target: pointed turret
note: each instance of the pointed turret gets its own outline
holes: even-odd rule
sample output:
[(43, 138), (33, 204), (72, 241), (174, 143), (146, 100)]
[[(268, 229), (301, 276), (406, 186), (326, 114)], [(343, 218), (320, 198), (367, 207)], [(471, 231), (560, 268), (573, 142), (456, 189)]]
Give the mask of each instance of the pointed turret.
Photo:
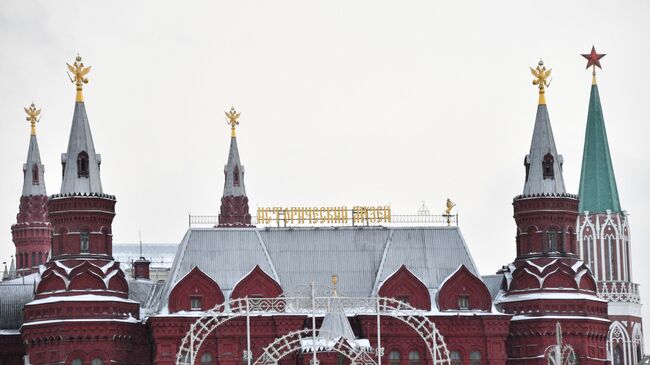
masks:
[(36, 108), (33, 102), (29, 108), (25, 108), (25, 111), (28, 115), (26, 119), (31, 123), (31, 131), (30, 142), (26, 162), (23, 166), (24, 179), (22, 192), (22, 196), (47, 196), (44, 178), (44, 167), (41, 162), (40, 154), (38, 144), (35, 125), (38, 121), (41, 110)]
[[(621, 209), (612, 163), (596, 77), (596, 67), (601, 68), (600, 60), (606, 54), (598, 54), (593, 46), (590, 52), (581, 56), (588, 60), (586, 68), (592, 68), (592, 83), (590, 92), (579, 193), (580, 200), (579, 209), (580, 213), (577, 224), (581, 260), (588, 264), (597, 282), (600, 297), (608, 301), (608, 318), (611, 322), (607, 340), (617, 350), (610, 352), (609, 362), (629, 365), (636, 364), (642, 352), (641, 344), (619, 343), (620, 336), (631, 338), (642, 336), (641, 301), (638, 284), (633, 282), (631, 264), (632, 252), (629, 222), (627, 213)], [(637, 354), (636, 358), (616, 355), (616, 351)]]
[(248, 199), (246, 195), (244, 180), (244, 168), (240, 161), (236, 136), (236, 127), (239, 123), (238, 119), (241, 114), (236, 112), (232, 107), (230, 111), (225, 113), (228, 121), (231, 127), (231, 138), (229, 154), (227, 163), (224, 168), (225, 180), (218, 225), (220, 227), (236, 227), (251, 226), (251, 215), (249, 214)]
[(526, 167), (526, 180), (523, 193), (524, 196), (547, 195), (560, 195), (566, 193), (562, 173), (563, 157), (557, 153), (549, 116), (545, 99), (545, 89), (548, 85), (547, 77), (550, 76), (551, 70), (546, 70), (542, 61), (540, 61), (536, 69), (530, 68), (536, 78), (533, 82), (535, 85), (539, 85), (539, 100), (530, 150), (529, 154), (525, 158), (524, 164)]
[(607, 136), (597, 83), (594, 76), (591, 88), (583, 154), (582, 166), (579, 193), (580, 199), (579, 212), (588, 211), (592, 213), (604, 213), (608, 210), (615, 212), (621, 211), (617, 187), (610, 155)]
[(31, 134), (26, 162), (23, 165), (23, 175), (24, 179), (18, 214), (16, 218), (16, 224), (11, 226), (13, 240), (16, 250), (16, 264), (12, 258), (13, 275), (27, 275), (38, 270), (38, 265), (44, 263), (43, 259), (50, 252), (51, 236), (51, 229), (47, 214), (47, 203), (48, 199), (44, 179), (44, 167), (41, 161), (36, 132), (36, 124), (39, 120), (41, 111), (32, 103), (29, 108), (23, 108), (27, 114), (26, 120), (31, 123)]
[(80, 55), (76, 59), (73, 65), (68, 65), (69, 70), (73, 73), (72, 81), (76, 83), (77, 93), (72, 124), (67, 151), (61, 157), (63, 172), (63, 179), (60, 194), (103, 194), (100, 175), (101, 156), (95, 152), (93, 140), (86, 112), (82, 90), (82, 84), (88, 82), (86, 76), (91, 68), (83, 65)]

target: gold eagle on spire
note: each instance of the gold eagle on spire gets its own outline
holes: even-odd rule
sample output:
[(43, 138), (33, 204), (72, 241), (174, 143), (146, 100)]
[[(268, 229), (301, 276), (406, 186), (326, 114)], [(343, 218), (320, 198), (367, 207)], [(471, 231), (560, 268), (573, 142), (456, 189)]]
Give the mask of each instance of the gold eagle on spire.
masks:
[(25, 107), (24, 110), (27, 115), (26, 119), (31, 125), (31, 131), (32, 135), (36, 134), (35, 126), (37, 122), (39, 122), (40, 118), (39, 118), (41, 111), (41, 109), (37, 109), (34, 104), (35, 103), (31, 103), (30, 107), (28, 108)]
[(231, 126), (231, 137), (235, 137), (236, 135), (236, 126), (240, 124), (239, 123), (238, 118), (239, 118), (241, 113), (236, 112), (235, 108), (233, 107), (232, 106), (229, 112), (224, 112), (227, 119), (227, 123)]
[(545, 87), (550, 87), (550, 80), (546, 80), (550, 77), (552, 69), (547, 70), (542, 60), (540, 60), (537, 67), (534, 69), (530, 66), (530, 70), (535, 79), (532, 81), (533, 85), (538, 85), (540, 93), (544, 93)]
[(71, 82), (75, 83), (78, 89), (82, 87), (82, 84), (87, 84), (88, 82), (86, 75), (90, 72), (91, 66), (85, 67), (80, 56), (78, 54), (75, 61), (72, 65), (66, 63), (68, 70), (72, 73), (73, 77), (68, 74), (69, 78), (70, 78)]

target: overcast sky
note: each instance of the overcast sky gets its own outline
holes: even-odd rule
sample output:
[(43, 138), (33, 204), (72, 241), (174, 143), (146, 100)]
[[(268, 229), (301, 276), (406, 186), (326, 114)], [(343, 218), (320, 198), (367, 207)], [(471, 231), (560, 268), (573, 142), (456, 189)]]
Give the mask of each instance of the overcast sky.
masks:
[(553, 81), (546, 95), (558, 150), (564, 157), (564, 174), (567, 190), (577, 194), (591, 77), (582, 57), (593, 45), (604, 54), (598, 80), (622, 207), (630, 213), (634, 279), (642, 285), (645, 319), (650, 319), (650, 232), (648, 126), (650, 35), (650, 1), (572, 1), (399, 1), (190, 1), (32, 2), (4, 0), (0, 3), (0, 174), (0, 258), (7, 262), (14, 251), (10, 231), (17, 212), (30, 130), (22, 108), (33, 101), (43, 110), (38, 136), (49, 194), (58, 192), (61, 181), (60, 154), (66, 150), (74, 103), (74, 88), (66, 75), (65, 62), (73, 62), (78, 51), (92, 70), (85, 90), (86, 106), (97, 151), (102, 154), (103, 191), (118, 196), (117, 213), (113, 226), (114, 242), (137, 242), (139, 229), (145, 242), (179, 242), (187, 228), (187, 214), (217, 214), (230, 134), (222, 113), (233, 105), (242, 113), (237, 135), (252, 213), (258, 206), (315, 206), (391, 204), (394, 213), (415, 213), (423, 199), (434, 214), (442, 211), (447, 196), (458, 204), (462, 232), (482, 274), (490, 274), (515, 257), (512, 198), (522, 192), (524, 181), (523, 159), (529, 148), (538, 97), (528, 68), (542, 58), (553, 71)]

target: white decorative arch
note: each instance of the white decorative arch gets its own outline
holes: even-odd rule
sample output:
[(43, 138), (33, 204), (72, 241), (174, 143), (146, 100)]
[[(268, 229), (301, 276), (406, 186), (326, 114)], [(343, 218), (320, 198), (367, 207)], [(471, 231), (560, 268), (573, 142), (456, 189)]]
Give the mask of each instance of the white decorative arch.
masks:
[[(276, 339), (264, 348), (262, 354), (255, 360), (254, 365), (275, 365), (283, 358), (291, 353), (303, 350), (302, 344), (304, 340), (309, 340), (313, 338), (312, 329), (305, 329), (297, 331), (290, 332)], [(328, 347), (328, 351), (337, 352), (349, 359), (351, 364), (377, 365), (376, 361), (371, 357), (368, 351), (369, 349), (358, 346), (353, 347), (347, 341), (342, 339), (337, 342), (332, 346)], [(319, 331), (320, 335), (323, 331)], [(312, 346), (316, 345), (312, 342)]]
[(433, 365), (450, 365), (449, 352), (442, 336), (437, 329), (434, 323), (425, 316), (426, 312), (414, 308), (408, 304), (391, 298), (377, 297), (319, 297), (303, 297), (253, 298), (239, 298), (218, 305), (207, 311), (191, 325), (189, 330), (183, 339), (176, 356), (176, 365), (193, 365), (203, 342), (216, 328), (233, 319), (242, 317), (246, 317), (247, 345), (246, 356), (250, 361), (252, 357), (250, 346), (250, 318), (257, 315), (279, 313), (312, 316), (312, 337), (316, 337), (315, 316), (331, 312), (333, 308), (341, 309), (347, 314), (372, 314), (377, 315), (378, 326), (377, 347), (377, 354), (380, 365), (382, 353), (379, 316), (388, 316), (399, 320), (411, 327), (424, 341), (430, 354)]
[(607, 356), (609, 360), (612, 365), (614, 364), (614, 354), (613, 350), (616, 345), (620, 345), (623, 351), (623, 364), (629, 364), (629, 349), (630, 341), (629, 336), (625, 328), (622, 323), (618, 321), (614, 321), (610, 326), (608, 333), (607, 341), (606, 345), (607, 351)]

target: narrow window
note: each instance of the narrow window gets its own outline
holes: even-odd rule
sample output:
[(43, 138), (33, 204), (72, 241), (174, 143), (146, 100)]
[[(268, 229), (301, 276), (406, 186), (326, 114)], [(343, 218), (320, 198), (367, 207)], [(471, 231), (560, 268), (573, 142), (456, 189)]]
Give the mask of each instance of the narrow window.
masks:
[(547, 231), (547, 241), (548, 239), (547, 246), (547, 251), (550, 252), (557, 252), (558, 250), (558, 233), (555, 229), (551, 229)]
[(618, 280), (618, 272), (617, 257), (618, 257), (617, 253), (617, 249), (616, 240), (615, 240), (610, 237), (608, 240), (611, 248), (611, 258), (610, 256), (611, 262), (611, 279), (614, 280)]
[(94, 358), (91, 363), (91, 365), (103, 365), (104, 363), (102, 359), (100, 358)]
[(193, 310), (202, 310), (202, 299), (201, 297), (193, 296), (191, 297), (190, 298), (190, 309)]
[(80, 252), (83, 253), (88, 253), (89, 249), (89, 232), (85, 231), (84, 231), (80, 233)]
[(524, 163), (525, 167), (525, 180), (527, 183), (529, 176), (530, 165), (529, 163), (525, 161)]
[(462, 364), (462, 360), (461, 355), (459, 351), (451, 351), (450, 355), (451, 365), (460, 365)]
[(409, 296), (397, 296), (396, 299), (397, 300), (404, 304), (400, 304), (400, 308), (405, 309), (406, 307), (407, 309), (410, 304)]
[(470, 365), (481, 365), (481, 353), (478, 351), (474, 351), (470, 352)]
[(38, 254), (38, 263), (40, 266), (43, 262), (43, 254), (44, 253), (40, 252)]
[(612, 280), (611, 256), (611, 236), (607, 236), (606, 238), (605, 255), (605, 272), (603, 276), (604, 280)]
[(203, 365), (208, 365), (212, 364), (213, 358), (212, 354), (209, 352), (205, 352), (201, 357), (200, 363)]
[(470, 307), (469, 295), (461, 295), (459, 296), (458, 297), (458, 309), (461, 310), (468, 310)]
[(614, 349), (613, 360), (613, 365), (623, 365), (623, 355), (620, 344), (616, 344), (616, 345)]
[(553, 179), (554, 177), (553, 165), (554, 161), (553, 156), (549, 153), (544, 156), (543, 165), (543, 178), (546, 179), (548, 178)]
[(239, 167), (240, 166), (236, 165), (233, 171), (233, 185), (235, 186), (239, 186), (240, 184), (240, 172)]
[(88, 177), (89, 175), (89, 160), (88, 155), (85, 151), (81, 151), (78, 155), (77, 164), (78, 177)]
[(35, 185), (39, 185), (39, 169), (37, 164), (34, 164), (32, 168), (32, 184)]
[(32, 252), (31, 256), (32, 261), (31, 262), (31, 266), (35, 266), (37, 265), (36, 260), (36, 253), (34, 252)]
[(410, 351), (408, 355), (408, 365), (421, 365), (420, 355), (418, 351)]
[(400, 365), (400, 362), (401, 356), (399, 351), (391, 351), (389, 354), (389, 365)]

